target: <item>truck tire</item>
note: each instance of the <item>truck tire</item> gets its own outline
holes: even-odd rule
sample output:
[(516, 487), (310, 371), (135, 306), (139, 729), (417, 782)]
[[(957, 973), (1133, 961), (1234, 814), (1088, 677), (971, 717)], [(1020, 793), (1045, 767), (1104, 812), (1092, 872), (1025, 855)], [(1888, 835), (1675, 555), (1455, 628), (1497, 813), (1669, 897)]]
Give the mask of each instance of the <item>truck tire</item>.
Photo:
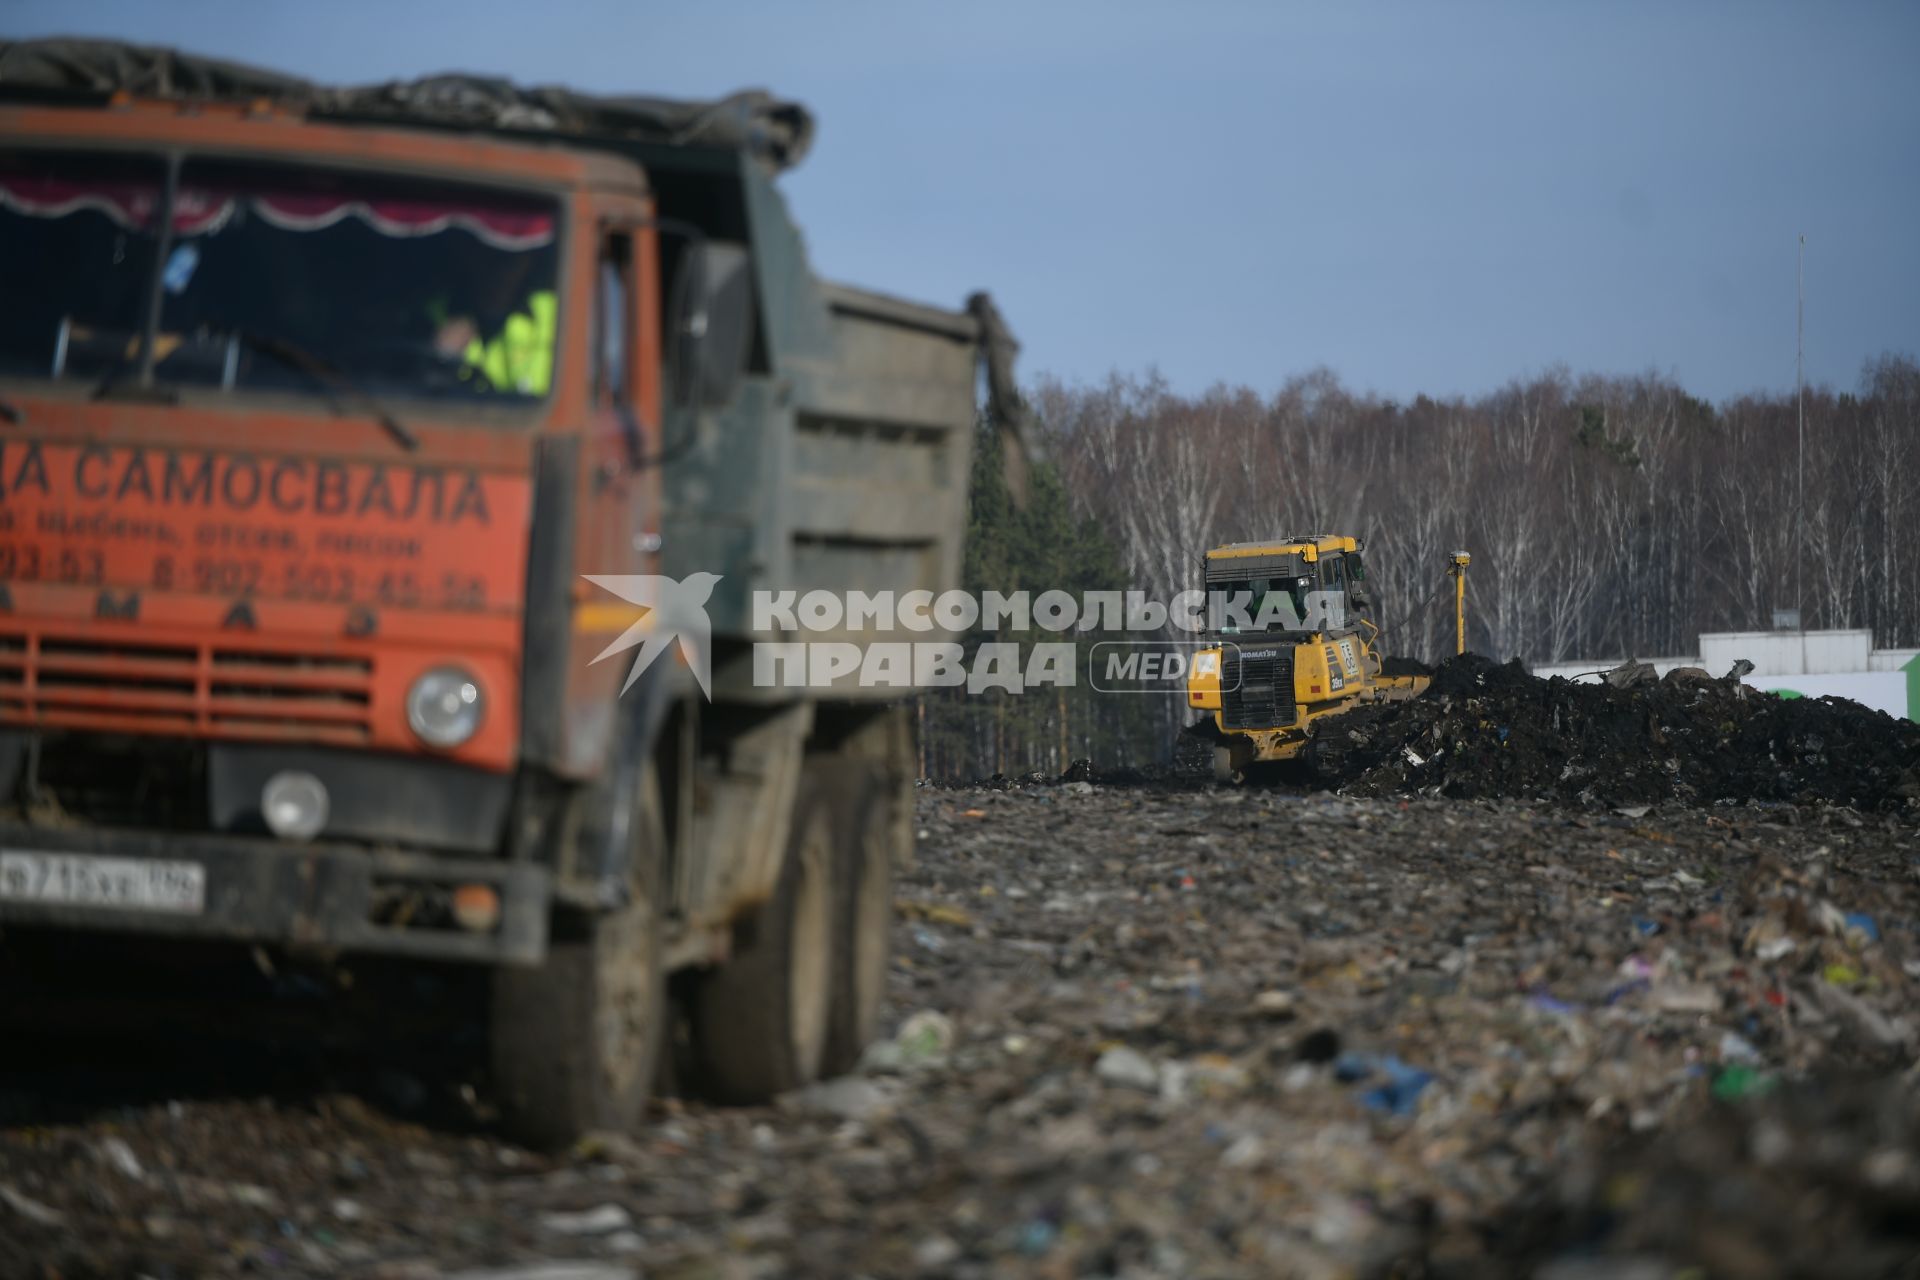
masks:
[(588, 1131), (631, 1129), (642, 1117), (656, 1073), (667, 1017), (666, 965), (663, 950), (661, 859), (665, 846), (664, 808), (654, 769), (642, 765), (630, 815), (632, 848), (629, 900), (622, 908), (600, 914), (558, 919), (546, 962), (538, 968), (503, 968), (492, 977), (491, 1054), (496, 1089), (508, 1130), (517, 1138), (537, 1146), (564, 1146)]
[(836, 967), (823, 1073), (830, 1076), (853, 1070), (876, 1033), (886, 992), (893, 918), (893, 793), (884, 780), (861, 771), (850, 776), (838, 817), (837, 850), (840, 867), (836, 879)]
[(719, 1102), (759, 1103), (819, 1079), (826, 1048), (834, 973), (834, 832), (828, 786), (810, 769), (799, 788), (781, 872), (774, 892), (735, 933), (744, 942), (728, 961), (696, 979), (687, 1002), (694, 1062), (692, 1085)]

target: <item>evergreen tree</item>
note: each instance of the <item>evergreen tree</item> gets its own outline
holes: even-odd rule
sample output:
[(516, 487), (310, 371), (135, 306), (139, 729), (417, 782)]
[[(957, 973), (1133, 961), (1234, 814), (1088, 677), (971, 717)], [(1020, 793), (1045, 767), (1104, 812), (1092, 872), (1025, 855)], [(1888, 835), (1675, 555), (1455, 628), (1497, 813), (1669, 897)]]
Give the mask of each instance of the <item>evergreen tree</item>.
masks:
[[(1151, 698), (1095, 691), (1087, 678), (1093, 638), (1045, 631), (1036, 625), (1017, 632), (1003, 626), (987, 632), (982, 621), (962, 641), (971, 671), (982, 643), (1016, 645), (1023, 673), (1037, 643), (1076, 643), (1075, 684), (1034, 688), (1015, 695), (997, 688), (970, 695), (964, 687), (922, 692), (923, 749), (928, 773), (941, 778), (968, 778), (1039, 771), (1059, 773), (1075, 758), (1090, 757), (1105, 763), (1141, 759), (1142, 753), (1133, 735), (1151, 723), (1146, 714)], [(1049, 591), (1063, 591), (1082, 602), (1090, 592), (1127, 590), (1117, 546), (1094, 518), (1076, 515), (1057, 469), (1044, 463), (1033, 468), (1027, 505), (1016, 508), (1004, 478), (998, 435), (983, 423), (976, 432), (962, 586), (970, 594), (1026, 592), (1030, 601)]]

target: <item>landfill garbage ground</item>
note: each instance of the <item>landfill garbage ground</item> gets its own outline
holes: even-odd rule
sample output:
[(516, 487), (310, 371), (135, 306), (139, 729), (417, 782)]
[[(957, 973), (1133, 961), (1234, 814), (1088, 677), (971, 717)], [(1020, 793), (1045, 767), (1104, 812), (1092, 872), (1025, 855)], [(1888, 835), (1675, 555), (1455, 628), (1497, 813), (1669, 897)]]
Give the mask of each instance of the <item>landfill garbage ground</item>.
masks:
[[(920, 789), (918, 866), (899, 881), (887, 1032), (858, 1073), (759, 1109), (665, 1100), (645, 1128), (549, 1155), (508, 1145), (489, 1126), (485, 1080), (463, 1065), (478, 1038), (461, 972), (338, 982), (252, 968), (201, 1022), (190, 1005), (140, 998), (146, 1029), (74, 1007), (61, 1034), (8, 1035), (0, 1087), (0, 1276), (246, 1276), (499, 1277), (1533, 1275), (1554, 1279), (1913, 1274), (1920, 1269), (1920, 1112), (1913, 1066), (1920, 977), (1920, 830), (1909, 812), (1772, 804), (1578, 810), (1560, 804), (1072, 782), (1009, 788)], [(357, 1027), (354, 997), (379, 984), (415, 998), (383, 1027)]]

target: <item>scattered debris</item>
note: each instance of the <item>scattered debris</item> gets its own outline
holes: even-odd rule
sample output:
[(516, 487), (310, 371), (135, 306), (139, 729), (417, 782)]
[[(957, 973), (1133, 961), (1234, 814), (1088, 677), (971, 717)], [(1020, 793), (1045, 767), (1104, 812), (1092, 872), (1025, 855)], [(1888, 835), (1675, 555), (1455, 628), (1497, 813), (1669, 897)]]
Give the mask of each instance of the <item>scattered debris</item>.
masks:
[[(581, 1261), (548, 1261), (519, 1266), (461, 1271), (445, 1275), (444, 1280), (638, 1280), (638, 1273), (629, 1267), (585, 1260)], [(417, 1274), (420, 1280), (438, 1280), (441, 1274), (430, 1267)]]
[[(1910, 1072), (1920, 1037), (1920, 894), (1911, 817), (1821, 804), (1685, 807), (1666, 799), (1587, 806), (1236, 788), (1099, 787), (1067, 805), (1053, 787), (918, 792), (919, 859), (897, 891), (930, 911), (896, 918), (886, 1029), (855, 1075), (790, 1094), (779, 1107), (722, 1108), (671, 1098), (640, 1128), (548, 1155), (501, 1142), (482, 1113), (403, 1113), (370, 1072), (348, 1095), (325, 1076), (294, 1088), (284, 1049), (263, 1045), (251, 1075), (175, 1100), (19, 1074), (44, 1043), (11, 1040), (0, 1088), (0, 1275), (367, 1275), (399, 1280), (819, 1275), (1546, 1276), (1889, 1274), (1920, 1249), (1920, 1080)], [(467, 1098), (466, 1080), (409, 1061), (430, 1100)], [(966, 911), (967, 928), (934, 923), (937, 908)], [(433, 1043), (479, 1034), (453, 1019)]]
[(1158, 1090), (1161, 1078), (1159, 1068), (1143, 1054), (1124, 1046), (1115, 1046), (1102, 1053), (1096, 1064), (1096, 1074), (1107, 1083), (1151, 1091)]
[(604, 1235), (631, 1227), (632, 1219), (630, 1213), (619, 1205), (607, 1203), (588, 1210), (573, 1212), (551, 1212), (541, 1216), (540, 1225), (543, 1230), (554, 1234), (570, 1236), (591, 1236)]
[(137, 1182), (145, 1179), (145, 1170), (126, 1141), (115, 1135), (109, 1135), (101, 1141), (99, 1150), (103, 1159), (125, 1177)]
[(0, 1185), (0, 1203), (29, 1222), (45, 1227), (56, 1228), (62, 1227), (66, 1220), (64, 1215), (4, 1185)]
[(791, 1111), (824, 1114), (847, 1120), (868, 1120), (890, 1112), (894, 1104), (893, 1094), (869, 1080), (858, 1077), (845, 1077), (817, 1083), (782, 1097), (781, 1105)]
[(946, 1015), (935, 1010), (921, 1010), (911, 1015), (902, 1022), (892, 1042), (898, 1064), (905, 1067), (937, 1063), (945, 1059), (953, 1047), (955, 1035), (953, 1023)]

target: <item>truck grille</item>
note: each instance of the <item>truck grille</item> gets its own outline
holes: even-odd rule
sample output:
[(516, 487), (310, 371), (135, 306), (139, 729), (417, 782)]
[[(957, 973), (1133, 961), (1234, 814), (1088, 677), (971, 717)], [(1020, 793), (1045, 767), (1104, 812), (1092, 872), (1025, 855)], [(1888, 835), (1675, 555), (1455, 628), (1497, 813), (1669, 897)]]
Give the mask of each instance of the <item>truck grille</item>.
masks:
[(207, 767), (209, 744), (203, 741), (51, 731), (43, 734), (31, 778), (34, 820), (44, 821), (49, 800), (52, 812), (96, 826), (197, 831), (209, 829)]
[(130, 639), (123, 641), (43, 629), (0, 631), (0, 723), (46, 728), (183, 735), (232, 739), (296, 740), (358, 746), (371, 737), (372, 658), (233, 643), (174, 643)]
[(1228, 644), (1224, 648), (1222, 666), (1222, 710), (1224, 727), (1230, 729), (1266, 729), (1293, 725), (1296, 713), (1293, 690), (1293, 656), (1291, 648), (1246, 651)]

